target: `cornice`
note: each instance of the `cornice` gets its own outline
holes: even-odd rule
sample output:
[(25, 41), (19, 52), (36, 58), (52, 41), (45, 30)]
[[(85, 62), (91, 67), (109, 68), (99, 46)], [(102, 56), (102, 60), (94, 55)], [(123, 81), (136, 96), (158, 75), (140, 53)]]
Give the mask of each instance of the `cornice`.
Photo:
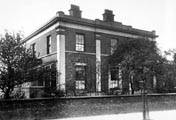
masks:
[(42, 26), (40, 27), (35, 31), (27, 37), (26, 38), (22, 40), (22, 44), (23, 43), (27, 41), (38, 34), (44, 31), (51, 26), (58, 22), (63, 22), (75, 24), (86, 26), (92, 27), (96, 29), (96, 28), (108, 30), (114, 31), (127, 33), (135, 35), (139, 35), (145, 37), (149, 37), (154, 38), (159, 37), (152, 31), (147, 31), (139, 29), (134, 28), (131, 26), (123, 25), (122, 23), (118, 22), (105, 22), (101, 20), (95, 19), (97, 20), (92, 20), (81, 18), (75, 18), (71, 16), (67, 15), (64, 15), (60, 16), (56, 16), (54, 17)]

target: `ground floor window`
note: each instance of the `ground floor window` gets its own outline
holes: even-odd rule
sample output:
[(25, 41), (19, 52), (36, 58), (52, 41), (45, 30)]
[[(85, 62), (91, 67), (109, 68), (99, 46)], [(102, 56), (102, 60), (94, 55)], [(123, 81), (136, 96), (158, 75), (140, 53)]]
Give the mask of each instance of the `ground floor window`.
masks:
[(76, 81), (76, 89), (83, 90), (85, 89), (85, 81)]
[(51, 64), (44, 66), (40, 68), (36, 68), (39, 69), (37, 70), (41, 72), (37, 73), (38, 74), (36, 78), (35, 76), (37, 75), (33, 75), (36, 80), (35, 79), (32, 83), (32, 86), (36, 86), (51, 87), (56, 87), (56, 75), (57, 71), (56, 68), (56, 64), (52, 63), (54, 64)]
[(81, 65), (76, 65), (75, 68), (75, 88), (78, 90), (84, 90), (85, 88), (86, 74), (86, 66), (83, 64), (79, 64)]
[(118, 81), (113, 81), (111, 80), (110, 84), (110, 88), (117, 88), (118, 86)]
[(113, 88), (121, 88), (122, 81), (121, 78), (121, 73), (119, 67), (120, 66), (111, 66), (110, 69), (110, 82), (109, 80), (110, 84), (109, 83), (110, 86), (108, 87)]
[(57, 71), (56, 68), (56, 64), (49, 64), (51, 65), (47, 65), (45, 68), (46, 73), (44, 74), (46, 74), (43, 82), (45, 83), (45, 87), (56, 87), (56, 75)]

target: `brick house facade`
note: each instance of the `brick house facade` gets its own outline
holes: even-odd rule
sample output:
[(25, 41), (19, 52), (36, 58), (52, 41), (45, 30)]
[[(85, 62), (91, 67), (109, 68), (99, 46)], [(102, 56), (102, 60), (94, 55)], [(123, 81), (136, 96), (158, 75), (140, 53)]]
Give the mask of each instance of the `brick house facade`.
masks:
[[(118, 41), (119, 40), (134, 38), (142, 38), (144, 37), (153, 40), (156, 38), (155, 31), (147, 31), (136, 29), (130, 26), (124, 25), (122, 23), (114, 21), (114, 16), (112, 10), (105, 10), (105, 13), (103, 15), (103, 20), (95, 19), (97, 20), (92, 20), (86, 19), (81, 16), (82, 13), (79, 7), (75, 5), (71, 5), (71, 9), (69, 11), (69, 15), (65, 15), (62, 11), (57, 12), (55, 17), (54, 17), (48, 22), (23, 40), (27, 48), (32, 46), (37, 57), (42, 58), (43, 64), (51, 67), (52, 65), (56, 66), (58, 73), (59, 73), (56, 79), (56, 85), (57, 89), (64, 91), (68, 95), (78, 95), (82, 94), (87, 95), (92, 95), (95, 93), (105, 94), (109, 92), (110, 88), (117, 87), (122, 88), (122, 80), (116, 81), (114, 76), (112, 79), (111, 72), (109, 69), (108, 60), (109, 55), (113, 52), (113, 48)], [(24, 86), (28, 98), (30, 96), (30, 92), (28, 88), (38, 89), (42, 89), (45, 85), (44, 84), (40, 86), (32, 83), (29, 83)]]

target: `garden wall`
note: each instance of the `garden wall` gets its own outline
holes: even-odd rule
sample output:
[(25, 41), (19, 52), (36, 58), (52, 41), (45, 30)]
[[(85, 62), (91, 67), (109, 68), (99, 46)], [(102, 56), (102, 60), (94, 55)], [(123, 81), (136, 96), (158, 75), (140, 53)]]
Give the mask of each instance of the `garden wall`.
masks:
[[(14, 119), (16, 118), (19, 119), (33, 119), (33, 118), (37, 119), (48, 118), (46, 119), (53, 118), (73, 117), (82, 116), (96, 115), (107, 114), (117, 114), (121, 113), (138, 112), (142, 111), (142, 99), (140, 95), (133, 96), (129, 96), (125, 95), (126, 96), (112, 96), (90, 97), (85, 97), (59, 98), (55, 98), (35, 99), (13, 100), (1, 100), (0, 103), (0, 112), (5, 119), (9, 119), (10, 120), (9, 116)], [(149, 106), (149, 110), (161, 110), (176, 109), (176, 94), (154, 94), (152, 95), (148, 95)]]

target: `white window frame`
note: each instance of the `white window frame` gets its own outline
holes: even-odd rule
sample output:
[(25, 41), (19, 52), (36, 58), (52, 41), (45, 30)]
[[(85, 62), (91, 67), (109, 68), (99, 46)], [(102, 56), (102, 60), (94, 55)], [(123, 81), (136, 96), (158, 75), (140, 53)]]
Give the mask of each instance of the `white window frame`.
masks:
[(120, 82), (119, 78), (117, 79), (112, 79), (112, 77), (111, 73), (112, 69), (117, 69), (118, 67), (118, 73), (117, 73), (119, 77), (119, 70), (118, 66), (113, 66), (115, 67), (111, 67), (110, 70), (110, 88), (113, 88), (120, 87), (119, 82)]
[(76, 46), (75, 50), (78, 51), (83, 51), (81, 52), (85, 51), (85, 38), (84, 34), (76, 34), (76, 44), (75, 48)]
[[(80, 80), (75, 77), (75, 86), (76, 90), (84, 90), (85, 88), (85, 86), (86, 82), (85, 84), (86, 79), (85, 81), (86, 78), (82, 80)], [(85, 66), (86, 68), (86, 63), (76, 63), (75, 66), (76, 64), (75, 69), (75, 73), (76, 71), (76, 67), (83, 67), (83, 68), (85, 71), (84, 71), (86, 75), (86, 69)], [(83, 76), (86, 77), (86, 76), (87, 75)]]
[(117, 44), (117, 39), (111, 39), (111, 44), (110, 49), (111, 47), (111, 56), (113, 54), (116, 48)]

